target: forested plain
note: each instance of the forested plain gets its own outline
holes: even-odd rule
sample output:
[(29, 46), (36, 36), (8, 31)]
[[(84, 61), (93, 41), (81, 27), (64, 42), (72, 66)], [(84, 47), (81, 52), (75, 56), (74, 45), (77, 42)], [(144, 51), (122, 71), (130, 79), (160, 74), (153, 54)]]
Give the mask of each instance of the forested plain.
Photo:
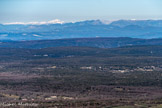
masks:
[[(0, 48), (0, 101), (2, 102), (16, 104), (14, 103), (21, 103), (19, 102), (31, 104), (35, 102), (36, 106), (30, 106), (36, 108), (56, 107), (60, 108), (65, 107), (70, 107), (77, 108), (75, 107), (100, 108), (100, 107), (107, 108), (153, 108), (160, 108), (162, 104), (162, 58), (162, 45), (135, 45), (133, 46), (125, 46), (113, 48), (100, 48), (92, 47), (70, 46), (62, 47), (34, 48)], [(11, 108), (25, 107), (17, 104)], [(28, 108), (29, 106), (24, 106)]]

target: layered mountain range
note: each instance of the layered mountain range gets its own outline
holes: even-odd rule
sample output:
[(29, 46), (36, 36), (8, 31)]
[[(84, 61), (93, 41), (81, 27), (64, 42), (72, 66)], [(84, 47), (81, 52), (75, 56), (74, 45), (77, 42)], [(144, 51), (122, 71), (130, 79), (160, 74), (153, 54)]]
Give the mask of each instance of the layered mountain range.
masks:
[(122, 20), (114, 21), (108, 24), (102, 21), (98, 20), (87, 20), (89, 21), (84, 21), (72, 23), (66, 23), (46, 24), (0, 24), (0, 39), (3, 40), (35, 40), (54, 39), (73, 38), (81, 38), (100, 37), (125, 37), (150, 39), (153, 38), (161, 38), (162, 36), (162, 20)]

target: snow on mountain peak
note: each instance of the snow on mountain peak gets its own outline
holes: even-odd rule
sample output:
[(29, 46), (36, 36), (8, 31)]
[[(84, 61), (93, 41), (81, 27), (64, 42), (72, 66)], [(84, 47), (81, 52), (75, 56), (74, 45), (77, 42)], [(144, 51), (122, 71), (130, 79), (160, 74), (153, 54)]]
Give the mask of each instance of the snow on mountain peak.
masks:
[(45, 25), (50, 24), (63, 24), (65, 22), (58, 19), (55, 19), (50, 21), (34, 22), (14, 22), (8, 23), (4, 23), (4, 25), (42, 25), (47, 24)]

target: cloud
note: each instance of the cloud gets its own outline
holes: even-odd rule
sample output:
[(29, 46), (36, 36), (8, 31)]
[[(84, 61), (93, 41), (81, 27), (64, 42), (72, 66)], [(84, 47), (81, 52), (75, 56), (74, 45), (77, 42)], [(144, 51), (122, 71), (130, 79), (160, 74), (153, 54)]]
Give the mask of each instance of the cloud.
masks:
[(4, 23), (4, 25), (19, 25), (17, 24), (22, 25), (42, 25), (47, 24), (45, 25), (52, 24), (63, 24), (65, 22), (58, 19), (56, 19), (54, 20), (41, 22), (14, 22), (8, 23)]

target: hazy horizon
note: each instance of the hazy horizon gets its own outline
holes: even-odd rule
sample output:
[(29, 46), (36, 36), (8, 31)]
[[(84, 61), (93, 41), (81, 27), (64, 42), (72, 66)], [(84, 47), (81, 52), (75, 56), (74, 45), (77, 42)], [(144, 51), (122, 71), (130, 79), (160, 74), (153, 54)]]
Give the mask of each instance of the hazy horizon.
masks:
[(114, 21), (114, 20), (127, 19), (125, 20), (132, 19), (143, 20), (154, 19), (154, 20), (158, 19), (162, 19), (162, 9), (161, 4), (162, 6), (162, 1), (160, 0), (135, 0), (133, 1), (127, 0), (97, 0), (67, 0), (19, 0), (1, 0), (0, 3), (0, 23), (24, 22), (24, 23), (31, 22), (41, 22), (50, 21), (56, 19), (60, 19), (61, 21), (68, 22), (74, 22), (86, 20), (97, 20), (95, 19)]
[(154, 21), (158, 20), (162, 20), (162, 19), (122, 19), (112, 20), (108, 20), (94, 19), (86, 19), (88, 20), (84, 19), (86, 20), (71, 21), (66, 22), (62, 20), (56, 19), (48, 21), (38, 21), (24, 22), (14, 22), (0, 23), (0, 24), (5, 25), (18, 25), (16, 24), (21, 25), (37, 25), (52, 24), (59, 24), (74, 23), (79, 22), (90, 21), (94, 21), (92, 20), (96, 21), (99, 20), (100, 21), (104, 24), (109, 24), (115, 21), (125, 20), (126, 21), (146, 21), (150, 20)]

